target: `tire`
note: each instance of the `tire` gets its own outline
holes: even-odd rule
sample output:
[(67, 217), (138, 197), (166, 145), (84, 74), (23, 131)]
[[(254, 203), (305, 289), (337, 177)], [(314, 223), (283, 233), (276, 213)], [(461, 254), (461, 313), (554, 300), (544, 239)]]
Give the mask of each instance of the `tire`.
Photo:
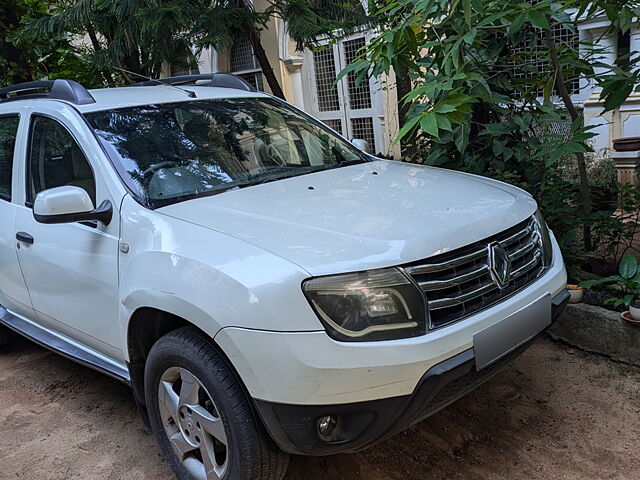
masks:
[(10, 330), (6, 327), (0, 325), (0, 347), (4, 346), (9, 343), (10, 335)]
[(276, 446), (255, 414), (245, 391), (234, 372), (225, 359), (205, 337), (193, 328), (185, 327), (172, 332), (158, 340), (150, 351), (145, 368), (145, 387), (146, 403), (153, 432), (162, 451), (178, 480), (281, 480), (287, 469), (289, 457)]

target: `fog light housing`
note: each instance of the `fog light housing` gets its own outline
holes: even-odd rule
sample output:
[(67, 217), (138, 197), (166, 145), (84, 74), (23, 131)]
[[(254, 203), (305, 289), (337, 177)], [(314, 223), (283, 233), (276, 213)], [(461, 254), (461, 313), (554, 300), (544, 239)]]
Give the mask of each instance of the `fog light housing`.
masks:
[(320, 439), (326, 442), (336, 441), (339, 431), (339, 418), (332, 415), (328, 415), (317, 418), (317, 432)]

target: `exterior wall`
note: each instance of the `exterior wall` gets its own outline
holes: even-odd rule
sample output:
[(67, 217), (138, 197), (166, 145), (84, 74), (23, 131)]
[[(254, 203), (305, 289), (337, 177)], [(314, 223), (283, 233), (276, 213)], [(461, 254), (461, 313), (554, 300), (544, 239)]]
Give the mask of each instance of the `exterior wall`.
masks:
[[(622, 137), (640, 136), (640, 94), (635, 93), (618, 109), (602, 115), (602, 105), (599, 99), (600, 89), (583, 81), (581, 85), (581, 99), (584, 106), (585, 124), (597, 126), (593, 131), (597, 136), (592, 139), (596, 151), (604, 149), (612, 150), (613, 140)], [(605, 36), (604, 31), (607, 25), (606, 19), (579, 25), (580, 37), (582, 41), (595, 43), (606, 50), (602, 56), (602, 62), (609, 64), (615, 63), (618, 49), (617, 37)], [(640, 52), (640, 21), (632, 27), (630, 38), (630, 52)]]
[[(287, 33), (286, 25), (282, 20), (272, 18), (266, 28), (261, 33), (262, 44), (268, 57), (275, 74), (283, 90), (286, 100), (307, 112), (313, 114), (313, 105), (315, 90), (312, 61), (312, 56), (309, 51), (301, 52), (297, 50), (295, 42), (291, 40)], [(380, 93), (375, 97), (376, 92), (372, 91), (379, 115), (375, 115), (377, 133), (381, 143), (374, 153), (379, 151), (385, 155), (400, 158), (400, 150), (399, 145), (393, 142), (398, 130), (398, 120), (397, 97), (395, 91), (395, 77), (388, 78), (382, 78), (375, 90)], [(199, 60), (200, 73), (230, 72), (230, 57), (229, 52), (214, 52), (205, 49), (201, 54)], [(262, 11), (268, 7), (268, 0), (254, 0), (254, 6), (257, 11)], [(271, 93), (269, 86), (264, 78), (264, 91)]]

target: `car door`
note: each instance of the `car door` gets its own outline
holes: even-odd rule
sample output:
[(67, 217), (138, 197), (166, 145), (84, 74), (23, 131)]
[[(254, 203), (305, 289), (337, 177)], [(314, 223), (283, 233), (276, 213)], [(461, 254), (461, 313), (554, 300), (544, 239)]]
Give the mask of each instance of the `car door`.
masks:
[(35, 317), (17, 257), (17, 243), (14, 230), (17, 207), (15, 203), (17, 190), (19, 186), (16, 173), (20, 164), (18, 160), (23, 143), (19, 141), (20, 135), (20, 119), (26, 112), (26, 108), (18, 108), (11, 111), (0, 111), (0, 305), (12, 312), (33, 319)]
[[(18, 208), (15, 227), (17, 235), (23, 238), (18, 256), (38, 319), (43, 325), (113, 359), (122, 359), (121, 331), (118, 325), (118, 274), (119, 206), (123, 195), (116, 197), (110, 191), (101, 172), (104, 167), (97, 160), (102, 154), (95, 138), (77, 112), (61, 102), (59, 107), (51, 110), (44, 108), (31, 112), (29, 123), (29, 142), (23, 174), (26, 188), (24, 205)], [(43, 190), (67, 185), (80, 187), (86, 190), (95, 205), (109, 199), (114, 209), (113, 219), (108, 226), (99, 223), (40, 224), (34, 218), (32, 207), (36, 195)]]

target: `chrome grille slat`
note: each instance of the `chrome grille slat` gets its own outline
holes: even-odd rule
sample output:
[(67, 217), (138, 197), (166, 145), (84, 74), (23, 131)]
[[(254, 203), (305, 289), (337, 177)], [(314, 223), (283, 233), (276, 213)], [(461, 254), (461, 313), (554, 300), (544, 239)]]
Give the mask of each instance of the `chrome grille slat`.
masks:
[(521, 267), (513, 271), (511, 275), (511, 279), (516, 279), (523, 275), (529, 271), (534, 268), (541, 258), (541, 254), (538, 250), (534, 255), (534, 256), (531, 260)]
[(424, 292), (457, 286), (465, 282), (481, 277), (481, 276), (489, 273), (489, 265), (483, 264), (480, 268), (464, 274), (445, 280), (438, 280), (417, 282)]
[(512, 261), (516, 260), (529, 253), (533, 249), (539, 246), (539, 238), (536, 234), (532, 240), (524, 246), (510, 254), (509, 255), (510, 260)]
[(486, 247), (469, 254), (467, 254), (452, 261), (432, 264), (424, 264), (417, 266), (413, 266), (405, 267), (405, 271), (410, 275), (417, 275), (436, 272), (445, 270), (482, 258), (486, 258), (487, 252), (487, 248)]
[(533, 231), (531, 223), (529, 223), (526, 228), (520, 231), (505, 239), (500, 241), (501, 244), (506, 247), (515, 242), (525, 237)]
[[(405, 272), (413, 278), (425, 295), (430, 315), (430, 328), (437, 328), (450, 324), (494, 305), (520, 290), (537, 278), (544, 270), (541, 248), (541, 236), (536, 220), (532, 217), (507, 230), (474, 244), (412, 264), (403, 266)], [(490, 246), (496, 243), (503, 247), (511, 263), (511, 274), (509, 282), (499, 287), (497, 278), (490, 270), (489, 256)]]
[(460, 295), (456, 297), (444, 298), (436, 300), (428, 301), (428, 303), (430, 310), (435, 310), (444, 308), (449, 306), (461, 304), (468, 300), (479, 296), (489, 292), (498, 288), (495, 284), (491, 283), (470, 292)]

